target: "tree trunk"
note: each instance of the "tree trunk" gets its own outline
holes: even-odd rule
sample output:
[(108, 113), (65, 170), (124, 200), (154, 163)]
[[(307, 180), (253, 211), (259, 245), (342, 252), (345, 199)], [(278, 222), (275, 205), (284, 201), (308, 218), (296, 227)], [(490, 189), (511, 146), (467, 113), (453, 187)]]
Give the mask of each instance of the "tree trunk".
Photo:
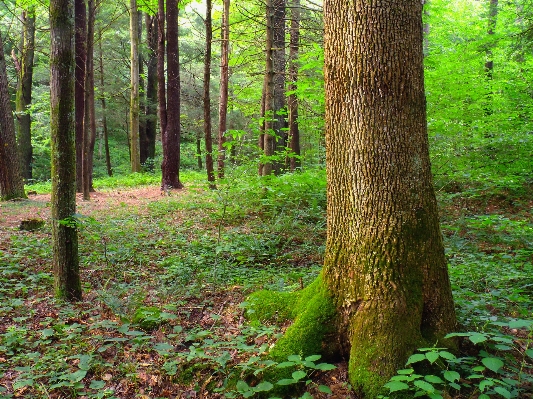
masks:
[[(487, 104), (485, 107), (485, 115), (491, 115), (493, 112), (493, 95), (492, 84), (494, 65), (492, 47), (493, 43), (488, 42), (486, 52), (485, 72), (487, 79), (488, 90), (487, 99)], [(489, 0), (488, 28), (487, 33), (489, 36), (489, 38), (495, 35), (495, 31), (497, 22), (498, 8), (498, 0)]]
[(153, 160), (155, 157), (155, 150), (157, 119), (157, 55), (158, 35), (157, 18), (146, 14), (145, 18), (145, 22), (147, 33), (148, 55), (147, 66), (147, 77), (145, 107), (145, 133), (144, 140), (141, 140), (140, 155), (141, 164), (146, 164), (150, 158), (150, 169), (153, 169)]
[(83, 150), (85, 104), (85, 76), (86, 60), (87, 20), (85, 0), (74, 0), (75, 14), (75, 60), (76, 64), (75, 71), (75, 135), (76, 157), (76, 186), (77, 192), (83, 192)]
[(139, 117), (140, 113), (139, 92), (139, 52), (138, 48), (139, 42), (139, 35), (138, 30), (139, 26), (137, 4), (137, 0), (130, 0), (130, 29), (131, 51), (130, 61), (131, 63), (131, 84), (130, 88), (131, 92), (130, 105), (130, 163), (132, 172), (141, 172), (139, 144)]
[(102, 121), (103, 135), (105, 151), (105, 155), (107, 171), (108, 176), (112, 177), (112, 170), (110, 156), (108, 136), (108, 130), (106, 112), (105, 88), (104, 73), (103, 59), (102, 42), (102, 32), (100, 29), (99, 34), (99, 53), (100, 75), (100, 98), (102, 109)]
[(224, 145), (225, 139), (225, 133), (227, 129), (228, 94), (229, 78), (229, 16), (230, 0), (223, 0), (223, 6), (221, 32), (221, 53), (220, 76), (219, 116), (218, 147), (218, 175), (219, 179), (224, 178), (225, 149)]
[(260, 147), (263, 151), (267, 161), (259, 165), (259, 173), (264, 176), (272, 174), (274, 168), (272, 158), (275, 152), (275, 132), (274, 115), (275, 111), (274, 98), (274, 69), (273, 56), (274, 14), (273, 0), (267, 0), (266, 7), (266, 62), (262, 104), (262, 111), (264, 127), (259, 140)]
[(300, 27), (300, 0), (292, 0), (291, 15), (290, 46), (289, 84), (288, 89), (291, 93), (288, 98), (288, 106), (289, 128), (288, 140), (291, 151), (291, 155), (289, 161), (291, 171), (294, 171), (301, 166), (300, 158), (300, 140), (298, 120), (298, 99), (296, 94), (298, 77), (298, 57), (299, 49)]
[[(166, 86), (165, 81), (165, 58), (166, 50), (165, 19), (165, 0), (158, 0), (158, 8), (157, 21), (158, 33), (157, 56), (157, 75), (158, 87), (157, 91), (159, 115), (161, 134), (163, 144), (166, 140), (167, 124)], [(163, 148), (163, 153), (165, 152)]]
[[(287, 144), (286, 100), (285, 81), (286, 57), (285, 52), (285, 32), (286, 0), (273, 0), (273, 17), (272, 21), (273, 35), (273, 47), (272, 51), (273, 63), (273, 120), (274, 148), (274, 153), (284, 151)], [(283, 160), (279, 159), (273, 163), (274, 171), (277, 175), (282, 171)]]
[(349, 373), (352, 386), (372, 397), (396, 370), (403, 367), (409, 355), (421, 344), (434, 344), (455, 328), (456, 319), (438, 217), (429, 159), (423, 70), (422, 3), (418, 0), (406, 0), (381, 4), (364, 1), (325, 0), (325, 37), (326, 140), (328, 179), (328, 213), (327, 242), (323, 277), (339, 313), (338, 334), (350, 356)]
[(51, 134), (52, 180), (52, 197), (51, 202), (54, 282), (56, 296), (63, 299), (72, 300), (81, 300), (82, 294), (79, 272), (78, 245), (77, 229), (75, 220), (76, 206), (76, 161), (75, 138), (74, 103), (74, 74), (75, 70), (74, 49), (74, 0), (50, 0), (50, 24), (51, 46), (50, 60), (51, 74)]
[(210, 82), (211, 70), (212, 29), (212, 0), (206, 0), (206, 13), (205, 24), (206, 40), (204, 64), (204, 93), (203, 97), (204, 115), (204, 130), (206, 150), (206, 169), (208, 181), (210, 184), (210, 188), (215, 188), (214, 184), (215, 180), (213, 156), (212, 134), (211, 113)]
[(23, 177), (27, 180), (32, 180), (32, 170), (33, 156), (31, 140), (31, 118), (28, 109), (31, 104), (32, 100), (33, 65), (34, 61), (35, 37), (35, 10), (32, 6), (28, 11), (23, 11), (22, 16), (23, 28), (21, 44), (20, 64), (18, 70), (18, 81), (16, 97), (17, 135), (18, 148), (21, 156)]
[(167, 0), (166, 7), (167, 37), (167, 102), (166, 110), (167, 112), (166, 132), (163, 138), (162, 190), (179, 189), (183, 187), (179, 179), (180, 155), (180, 135), (181, 131), (180, 122), (180, 82), (179, 59), (178, 36), (178, 9), (177, 0)]
[(201, 134), (199, 131), (196, 136), (196, 153), (198, 169), (201, 170), (203, 169), (202, 150), (201, 147), (201, 141), (202, 139)]
[(84, 200), (90, 200), (90, 193), (92, 186), (92, 175), (94, 148), (96, 136), (95, 106), (94, 101), (94, 31), (96, 8), (94, 0), (88, 0), (88, 8), (86, 54), (85, 79), (85, 97), (84, 102), (85, 108), (83, 128), (82, 185), (83, 196)]
[(20, 160), (16, 142), (16, 136), (8, 89), (8, 81), (2, 39), (0, 34), (0, 200), (7, 200), (17, 198), (26, 198)]
[[(145, 62), (143, 52), (139, 50), (138, 64), (139, 62), (139, 102), (140, 106), (139, 113), (140, 111), (139, 122), (139, 161), (141, 166), (144, 171), (145, 169), (145, 165), (142, 159), (144, 150), (143, 149), (144, 143), (147, 141), (146, 136), (146, 117), (145, 113), (146, 107), (146, 98), (144, 63)], [(143, 24), (143, 15), (142, 11), (138, 11), (138, 40), (139, 46), (142, 42)]]

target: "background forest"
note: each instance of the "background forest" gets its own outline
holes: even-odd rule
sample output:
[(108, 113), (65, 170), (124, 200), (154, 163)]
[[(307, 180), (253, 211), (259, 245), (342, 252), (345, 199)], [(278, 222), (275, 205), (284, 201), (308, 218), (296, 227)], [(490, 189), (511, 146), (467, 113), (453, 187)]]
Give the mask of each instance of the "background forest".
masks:
[[(47, 218), (48, 206), (45, 197), (50, 190), (50, 42), (47, 4), (40, 2), (3, 0), (0, 4), (0, 26), (16, 123), (25, 112), (17, 108), (17, 90), (26, 47), (27, 17), (35, 13), (35, 37), (31, 102), (27, 105), (31, 124), (31, 179), (26, 175), (27, 190), (37, 194), (28, 200), (0, 204), (0, 397), (85, 398), (250, 397), (287, 385), (292, 390), (270, 395), (293, 397), (357, 397), (347, 382), (344, 359), (292, 358), (279, 365), (262, 357), (288, 324), (283, 314), (274, 325), (254, 319), (245, 296), (261, 287), (286, 292), (302, 289), (318, 275), (323, 261), (325, 234), (326, 182), (324, 136), (323, 39), (321, 1), (301, 0), (297, 59), (290, 56), (290, 24), (295, 9), (287, 6), (285, 40), (286, 66), (297, 65), (297, 80), (287, 72), (285, 97), (298, 99), (299, 157), (287, 140), (274, 157), (258, 144), (268, 114), (262, 106), (265, 77), (265, 2), (252, 0), (231, 2), (229, 17), (229, 80), (226, 128), (224, 132), (225, 178), (216, 180), (217, 190), (209, 190), (206, 153), (216, 161), (220, 156), (216, 132), (212, 152), (206, 150), (206, 115), (210, 115), (212, 133), (219, 130), (222, 1), (214, 1), (209, 96), (205, 97), (206, 33), (206, 2), (180, 2), (179, 27), (181, 118), (181, 179), (186, 189), (159, 196), (162, 156), (161, 136), (157, 129), (154, 156), (144, 159), (141, 172), (132, 173), (130, 107), (131, 62), (130, 3), (97, 1), (94, 21), (95, 140), (92, 200), (79, 203), (80, 250), (84, 301), (73, 305), (53, 299), (49, 223), (32, 231), (18, 231), (18, 223), (24, 216)], [(408, 361), (412, 364), (430, 363), (435, 367), (417, 375), (409, 365), (387, 384), (384, 395), (407, 390), (413, 395), (434, 398), (528, 398), (533, 390), (532, 363), (533, 221), (533, 85), (533, 4), (528, 0), (430, 0), (424, 5), (425, 70), (429, 136), (434, 179), (459, 322), (467, 343), (457, 356), (439, 348), (423, 348)], [(151, 53), (147, 26), (155, 6), (139, 2), (140, 136), (148, 124), (158, 120), (147, 94)], [(295, 172), (258, 177), (258, 167), (273, 162), (291, 170), (290, 157), (298, 160)], [(290, 368), (289, 378), (272, 379), (266, 370)], [(113, 199), (103, 205), (99, 192)], [(108, 143), (110, 167), (106, 163), (106, 137)], [(157, 187), (156, 197), (147, 187)], [(279, 132), (288, 135), (287, 124)]]

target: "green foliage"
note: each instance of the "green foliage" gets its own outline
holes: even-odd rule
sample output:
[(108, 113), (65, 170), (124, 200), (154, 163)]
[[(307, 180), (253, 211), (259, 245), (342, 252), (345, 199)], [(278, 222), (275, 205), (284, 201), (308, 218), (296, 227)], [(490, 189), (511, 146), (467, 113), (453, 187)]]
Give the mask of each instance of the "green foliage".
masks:
[[(417, 353), (411, 356), (406, 363), (410, 368), (400, 370), (383, 386), (389, 390), (390, 399), (409, 391), (413, 397), (428, 397), (432, 399), (443, 399), (445, 392), (466, 392), (480, 398), (500, 397), (507, 398), (519, 398), (533, 381), (531, 376), (533, 352), (531, 348), (533, 333), (533, 321), (518, 319), (504, 322), (492, 322), (487, 331), (477, 332), (453, 333), (446, 337), (462, 337), (474, 346), (468, 356), (459, 357), (449, 352), (444, 348), (420, 348)], [(521, 328), (526, 337), (519, 339), (494, 328), (502, 328), (512, 332)], [(389, 396), (378, 396), (387, 399)]]

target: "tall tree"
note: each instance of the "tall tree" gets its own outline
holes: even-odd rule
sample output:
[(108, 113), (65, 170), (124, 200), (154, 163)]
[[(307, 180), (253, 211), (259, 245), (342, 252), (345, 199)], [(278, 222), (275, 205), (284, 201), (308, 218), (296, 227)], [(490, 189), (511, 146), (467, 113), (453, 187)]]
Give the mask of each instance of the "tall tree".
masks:
[[(177, 0), (167, 0), (166, 5), (166, 14), (167, 32), (166, 36), (167, 48), (167, 90), (166, 113), (166, 128), (163, 132), (163, 151), (162, 174), (162, 183), (161, 188), (165, 190), (182, 188), (183, 186), (179, 179), (181, 130), (180, 121), (180, 80), (179, 59), (178, 36), (178, 4)], [(158, 84), (162, 85), (161, 80)]]
[(263, 86), (263, 91), (261, 103), (261, 133), (259, 139), (259, 145), (267, 160), (259, 165), (259, 175), (271, 175), (274, 169), (273, 162), (269, 159), (275, 154), (275, 136), (274, 115), (275, 111), (274, 104), (274, 73), (273, 50), (274, 44), (273, 40), (274, 32), (274, 23), (273, 19), (274, 9), (273, 0), (267, 0), (266, 5), (266, 37), (265, 48), (266, 59), (265, 74)]
[(425, 342), (435, 343), (455, 328), (456, 320), (431, 175), (427, 131), (423, 68), (422, 7), (420, 0), (400, 0), (377, 4), (364, 1), (326, 0), (324, 9), (325, 27), (326, 140), (328, 179), (328, 218), (324, 278), (338, 311), (340, 335), (350, 355), (349, 373), (352, 385), (368, 393), (375, 393), (379, 386), (404, 365), (407, 358), (417, 346)]
[(384, 384), (420, 345), (446, 345), (445, 336), (457, 326), (431, 175), (427, 133), (422, 40), (422, 4), (420, 0), (397, 0), (378, 3), (365, 0), (324, 0), (327, 174), (328, 178), (327, 235), (324, 269), (316, 282), (303, 295), (305, 307), (273, 349), (273, 354), (280, 358), (295, 353), (311, 354), (321, 350), (338, 351), (349, 356), (349, 376), (352, 386), (366, 398), (375, 398)]
[(76, 156), (76, 182), (77, 192), (83, 192), (83, 156), (84, 146), (83, 142), (84, 132), (85, 98), (85, 82), (86, 72), (85, 74), (87, 52), (86, 51), (87, 29), (87, 21), (86, 0), (74, 0), (75, 14), (75, 61), (76, 65), (75, 70), (75, 134)]
[(102, 31), (100, 28), (99, 33), (99, 38), (98, 42), (99, 50), (100, 84), (100, 98), (102, 110), (102, 125), (105, 153), (106, 164), (107, 172), (108, 176), (112, 176), (112, 169), (110, 156), (107, 117), (107, 109), (105, 93), (104, 65), (103, 61), (102, 38)]
[(206, 7), (205, 28), (206, 38), (204, 62), (204, 91), (203, 96), (204, 118), (204, 130), (206, 150), (206, 165), (207, 177), (211, 188), (215, 188), (214, 182), (215, 180), (213, 156), (212, 130), (211, 115), (210, 79), (211, 75), (212, 41), (213, 32), (212, 31), (212, 0), (206, 0)]
[(221, 50), (220, 73), (219, 116), (218, 145), (218, 159), (217, 166), (219, 179), (224, 177), (225, 149), (224, 143), (225, 141), (225, 133), (227, 129), (228, 98), (229, 74), (229, 16), (230, 0), (223, 0), (223, 7), (221, 29)]
[(9, 97), (6, 64), (1, 35), (0, 36), (0, 200), (7, 200), (15, 198), (26, 198), (19, 155), (17, 147), (14, 122)]
[(130, 91), (131, 93), (130, 102), (130, 163), (132, 172), (141, 172), (139, 144), (139, 120), (140, 114), (139, 83), (139, 26), (137, 4), (137, 0), (130, 0), (130, 30), (131, 52), (130, 60), (131, 66), (131, 80)]
[(154, 160), (155, 156), (156, 131), (157, 127), (157, 89), (158, 85), (157, 78), (157, 50), (158, 36), (157, 17), (145, 13), (145, 22), (147, 34), (146, 38), (148, 50), (145, 107), (144, 111), (145, 115), (146, 125), (144, 131), (144, 135), (140, 139), (140, 158), (141, 164), (146, 164), (148, 159)]
[(288, 97), (288, 121), (289, 129), (288, 140), (292, 155), (289, 160), (290, 166), (290, 170), (293, 171), (300, 166), (300, 138), (298, 120), (298, 98), (296, 93), (298, 77), (298, 62), (300, 31), (300, 0), (292, 0), (291, 9), (290, 45), (290, 50), (289, 59), (290, 63), (289, 68), (289, 82), (288, 90), (290, 94)]
[(82, 182), (82, 190), (84, 200), (89, 200), (92, 187), (93, 163), (94, 149), (96, 137), (95, 101), (94, 84), (94, 32), (96, 13), (96, 7), (95, 0), (88, 0), (87, 6), (88, 10), (86, 40), (86, 58), (85, 75), (84, 106), (85, 110), (84, 114), (83, 127)]
[(16, 61), (18, 80), (16, 96), (17, 136), (17, 141), (22, 163), (23, 177), (28, 180), (32, 180), (32, 174), (33, 152), (31, 140), (31, 117), (28, 109), (32, 101), (32, 91), (35, 42), (35, 8), (31, 7), (27, 10), (23, 10), (21, 18), (23, 27), (22, 32), (20, 51), (20, 56)]
[(82, 294), (79, 272), (78, 240), (76, 223), (74, 219), (76, 211), (76, 161), (75, 138), (74, 103), (74, 74), (75, 70), (74, 47), (74, 0), (50, 0), (50, 24), (51, 46), (50, 60), (51, 76), (50, 84), (51, 92), (51, 143), (52, 165), (52, 200), (51, 198), (54, 283), (56, 296), (68, 300), (81, 300)]
[[(493, 97), (493, 92), (490, 86), (492, 85), (494, 66), (493, 53), (492, 48), (493, 44), (489, 42), (487, 45), (486, 54), (485, 71), (487, 79), (487, 84), (489, 85), (487, 99), (487, 104), (485, 107), (485, 115), (491, 115), (493, 111), (492, 101)], [(498, 0), (488, 0), (489, 11), (488, 18), (488, 27), (487, 32), (489, 39), (494, 36), (496, 32), (496, 28), (498, 12)]]

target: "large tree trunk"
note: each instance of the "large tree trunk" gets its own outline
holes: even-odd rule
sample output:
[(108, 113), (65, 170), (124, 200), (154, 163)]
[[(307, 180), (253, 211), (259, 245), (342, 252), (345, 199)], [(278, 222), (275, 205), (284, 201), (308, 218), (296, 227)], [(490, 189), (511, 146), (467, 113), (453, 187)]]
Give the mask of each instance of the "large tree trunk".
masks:
[(153, 160), (155, 157), (155, 149), (157, 122), (157, 57), (158, 34), (157, 17), (146, 14), (145, 19), (147, 34), (148, 53), (147, 68), (146, 100), (145, 103), (145, 131), (144, 138), (141, 139), (140, 154), (140, 162), (145, 165), (148, 159)]
[(166, 7), (167, 37), (167, 114), (166, 131), (163, 137), (162, 190), (179, 189), (183, 187), (179, 179), (180, 155), (180, 136), (181, 132), (180, 119), (180, 81), (179, 60), (178, 37), (178, 9), (177, 0), (167, 0)]
[(383, 383), (401, 367), (418, 344), (434, 344), (455, 328), (456, 320), (431, 175), (427, 134), (423, 68), (422, 31), (422, 4), (420, 0), (406, 0), (379, 4), (366, 1), (325, 0), (325, 67), (327, 166), (328, 174), (328, 219), (324, 279), (336, 305), (339, 317), (339, 336), (350, 356), (349, 373), (352, 386), (372, 397)]
[(83, 192), (83, 146), (84, 126), (85, 104), (85, 76), (86, 60), (87, 20), (85, 0), (75, 0), (75, 61), (76, 65), (75, 70), (75, 135), (76, 157), (76, 184), (77, 192)]
[(211, 111), (210, 85), (211, 67), (212, 32), (212, 4), (211, 0), (206, 0), (206, 15), (205, 22), (206, 42), (204, 62), (204, 93), (203, 97), (204, 115), (204, 130), (206, 150), (206, 169), (208, 181), (210, 184), (210, 188), (215, 188), (214, 181), (215, 181), (213, 155), (212, 134)]
[(158, 7), (157, 22), (158, 32), (157, 55), (157, 73), (158, 87), (157, 91), (158, 105), (159, 118), (162, 140), (163, 144), (166, 140), (167, 122), (166, 88), (165, 79), (165, 62), (166, 46), (165, 23), (165, 0), (158, 0)]
[(82, 294), (79, 271), (77, 227), (74, 219), (76, 211), (76, 162), (74, 108), (74, 13), (74, 0), (50, 0), (50, 23), (51, 45), (50, 61), (51, 69), (51, 142), (52, 164), (52, 197), (51, 201), (54, 281), (55, 293), (57, 297), (69, 300), (81, 300)]
[(32, 172), (33, 154), (31, 140), (31, 118), (28, 109), (31, 104), (32, 98), (33, 66), (34, 60), (35, 38), (35, 10), (32, 6), (29, 10), (22, 13), (22, 21), (23, 25), (20, 60), (18, 70), (18, 81), (16, 97), (17, 133), (17, 141), (22, 163), (23, 177), (27, 180), (32, 180)]
[(88, 0), (87, 40), (86, 50), (85, 85), (85, 97), (84, 102), (85, 108), (83, 128), (82, 185), (83, 196), (84, 200), (90, 200), (90, 193), (92, 186), (92, 175), (94, 150), (96, 135), (95, 107), (94, 100), (94, 29), (96, 13), (96, 6), (94, 0)]
[(139, 144), (139, 117), (140, 113), (139, 90), (139, 52), (138, 48), (139, 42), (139, 35), (138, 31), (139, 27), (137, 4), (137, 0), (130, 0), (130, 29), (131, 51), (130, 61), (131, 63), (131, 84), (130, 89), (131, 93), (130, 104), (130, 163), (132, 172), (141, 172)]
[(291, 11), (290, 46), (289, 84), (288, 89), (291, 93), (288, 98), (288, 107), (289, 129), (288, 140), (292, 155), (289, 160), (290, 170), (294, 171), (301, 165), (300, 158), (300, 138), (298, 120), (298, 99), (296, 94), (298, 77), (298, 57), (299, 49), (300, 27), (300, 0), (292, 0)]
[(218, 146), (218, 176), (220, 179), (224, 177), (225, 150), (224, 144), (225, 140), (225, 133), (227, 129), (228, 96), (229, 76), (229, 16), (230, 0), (223, 0), (223, 6), (221, 32), (221, 52), (220, 75), (219, 117)]
[(0, 34), (0, 200), (7, 200), (15, 198), (26, 198), (23, 179), (21, 171), (21, 165), (17, 148), (14, 121), (9, 98), (7, 72), (2, 40)]
[(100, 98), (102, 110), (102, 124), (105, 153), (107, 172), (108, 176), (112, 177), (112, 169), (111, 165), (108, 135), (108, 128), (107, 124), (105, 92), (104, 69), (103, 61), (102, 40), (102, 32), (100, 29), (99, 34), (99, 55), (100, 77)]

